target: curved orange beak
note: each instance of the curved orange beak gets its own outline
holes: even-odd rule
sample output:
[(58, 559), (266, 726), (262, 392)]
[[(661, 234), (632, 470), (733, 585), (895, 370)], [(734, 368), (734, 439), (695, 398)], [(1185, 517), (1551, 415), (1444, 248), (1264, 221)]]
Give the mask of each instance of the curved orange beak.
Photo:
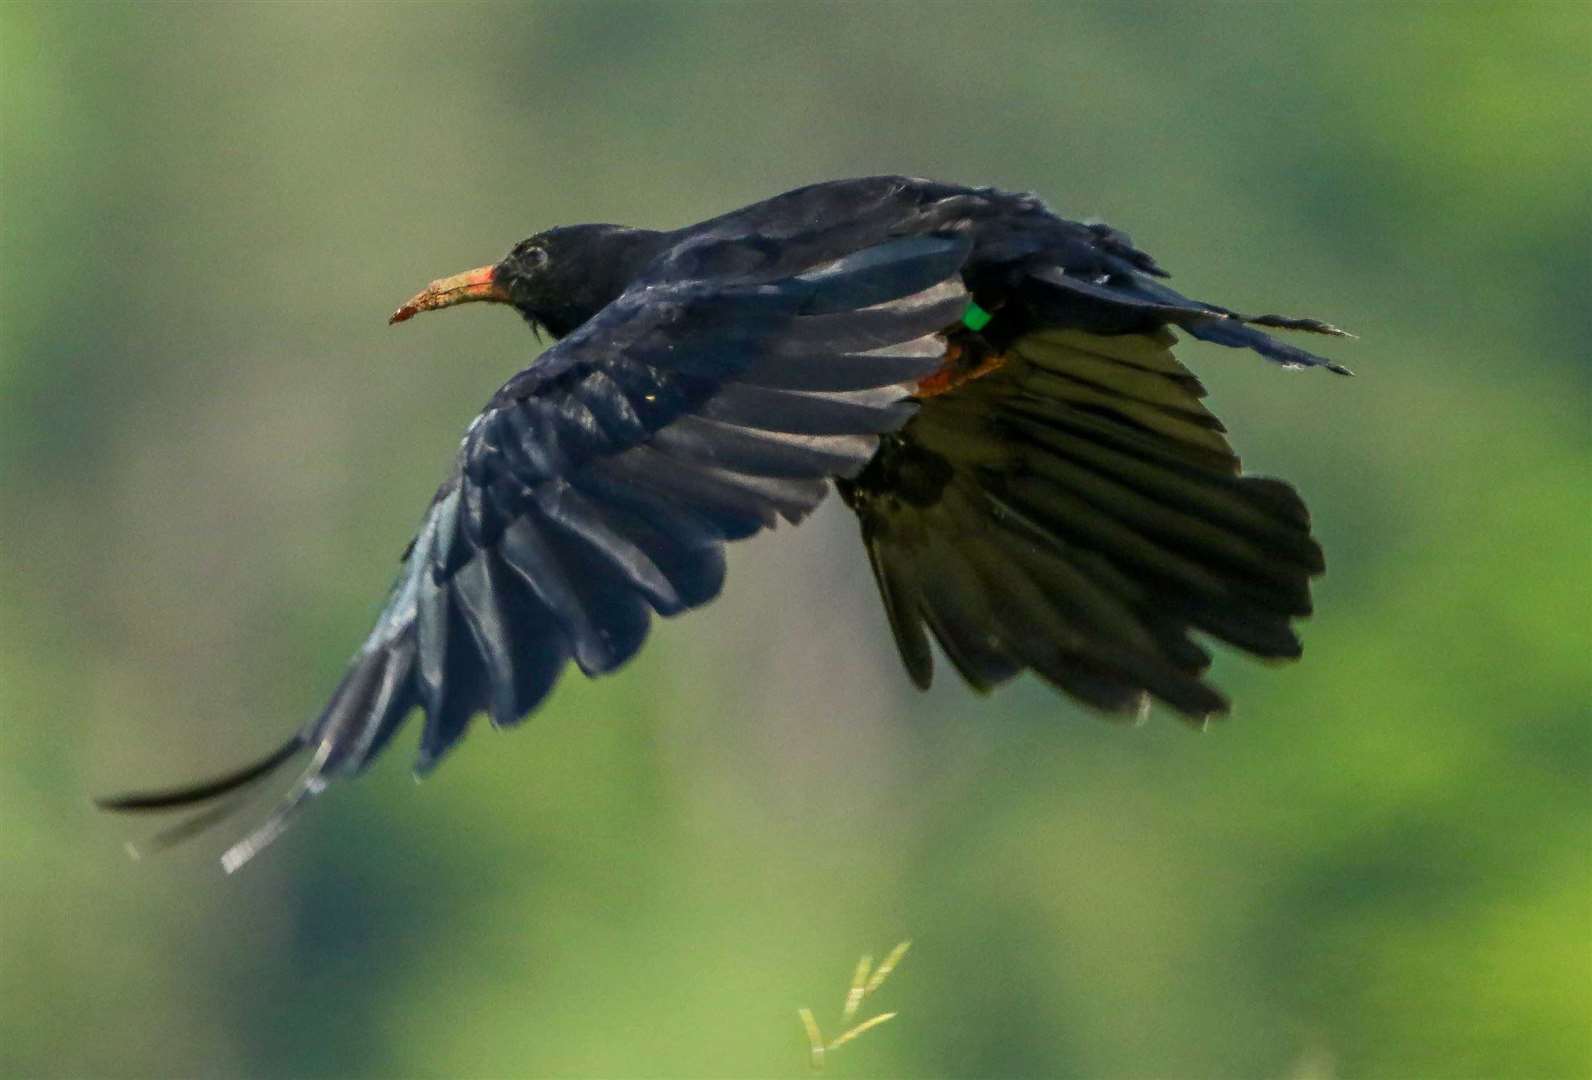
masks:
[(507, 290), (493, 280), (494, 267), (489, 265), (433, 281), (423, 290), (408, 300), (389, 317), (389, 325), (408, 320), (419, 312), (479, 301), (510, 303), (510, 296)]

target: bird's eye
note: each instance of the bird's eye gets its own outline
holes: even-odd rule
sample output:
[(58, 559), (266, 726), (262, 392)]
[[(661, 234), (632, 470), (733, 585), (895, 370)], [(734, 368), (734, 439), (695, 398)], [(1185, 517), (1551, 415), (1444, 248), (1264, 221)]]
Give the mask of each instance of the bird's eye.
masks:
[(529, 247), (522, 254), (522, 259), (529, 268), (538, 269), (544, 266), (548, 260), (548, 255), (545, 249), (538, 247)]

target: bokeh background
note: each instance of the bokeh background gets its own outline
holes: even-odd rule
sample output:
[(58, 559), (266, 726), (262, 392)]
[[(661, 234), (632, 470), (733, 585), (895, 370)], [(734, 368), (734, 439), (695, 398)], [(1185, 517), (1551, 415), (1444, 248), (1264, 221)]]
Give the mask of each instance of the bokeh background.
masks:
[[(835, 1076), (1568, 1077), (1592, 1074), (1591, 387), (1588, 379), (1592, 11), (1586, 4), (610, 5), (7, 5), (0, 7), (0, 269), (0, 1071), (9, 1076), (803, 1076), (807, 1056), (795, 1009), (811, 1005), (831, 1035), (854, 961), (910, 936), (916, 946), (876, 1000), (901, 1016), (831, 1057)], [(682, 224), (818, 178), (893, 171), (1041, 191), (1060, 211), (1125, 227), (1193, 294), (1244, 308), (1318, 315), (1362, 335), (1331, 350), (1360, 377), (1289, 373), (1215, 346), (1186, 346), (1253, 470), (1287, 475), (1310, 497), (1330, 559), (1300, 665), (1217, 662), (1237, 714), (1199, 735), (1162, 712), (1137, 729), (1099, 722), (1029, 680), (981, 701), (949, 679), (920, 697), (900, 672), (852, 525), (842, 507), (733, 551), (728, 593), (710, 609), (660, 626), (637, 662), (600, 683), (569, 676), (537, 720), (510, 736), (480, 729), (423, 785), (409, 778), (412, 733), (361, 782), (337, 786), (280, 844), (230, 880), (214, 862), (229, 833), (135, 864), (120, 849), (146, 825), (94, 813), (90, 793), (191, 779), (260, 754), (319, 707), (383, 597), (397, 556), (474, 409), (536, 346), (512, 314), (473, 308), (389, 330), (385, 314), (431, 277), (495, 260), (520, 236), (570, 221)]]

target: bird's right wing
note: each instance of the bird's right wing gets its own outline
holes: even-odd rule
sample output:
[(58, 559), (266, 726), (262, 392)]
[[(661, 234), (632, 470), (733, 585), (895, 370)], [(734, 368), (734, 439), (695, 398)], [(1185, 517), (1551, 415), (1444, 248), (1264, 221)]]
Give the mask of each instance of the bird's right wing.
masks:
[(1284, 659), (1300, 654), (1290, 620), (1310, 612), (1309, 583), (1325, 567), (1304, 503), (1286, 482), (1243, 474), (1218, 419), (1203, 405), (1203, 385), (1173, 357), (1171, 330), (1109, 335), (1056, 327), (1029, 332), (988, 362), (992, 370), (931, 396), (901, 433), (888, 436), (875, 463), (840, 490), (857, 515), (895, 638), (910, 676), (924, 688), (932, 677), (931, 633), (965, 681), (984, 691), (1029, 669), (1078, 699), (1108, 712), (1138, 715), (1156, 697), (1195, 721), (1226, 711), (1226, 698), (1201, 680), (1211, 658), (1189, 635), (1200, 630), (1262, 657)]
[(502, 387), (466, 433), (454, 467), (423, 519), (388, 602), (322, 714), (263, 766), (182, 790), (104, 800), (112, 809), (157, 809), (207, 800), (258, 777), (295, 747), (314, 751), (310, 767), (275, 815), (222, 859), (234, 870), (279, 833), (291, 812), (335, 774), (358, 771), (380, 752), (415, 705), (425, 710), (418, 769), (432, 768), (482, 710), (498, 725), (516, 724), (541, 702), (571, 658), (589, 676), (611, 671), (635, 654), (647, 633), (651, 610), (666, 616), (700, 605), (719, 593), (724, 573), (722, 544), (804, 516), (824, 497), (829, 478), (855, 476), (876, 452), (879, 437), (910, 419), (912, 386), (942, 363), (947, 345), (939, 331), (960, 319), (969, 301), (959, 273), (971, 246), (965, 236), (949, 234), (894, 240), (772, 284), (689, 283), (642, 286), (628, 292)]

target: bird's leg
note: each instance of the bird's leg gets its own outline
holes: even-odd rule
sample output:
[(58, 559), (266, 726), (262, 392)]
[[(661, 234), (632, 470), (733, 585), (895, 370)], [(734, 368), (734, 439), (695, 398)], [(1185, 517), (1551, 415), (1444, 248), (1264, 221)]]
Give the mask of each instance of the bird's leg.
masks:
[(949, 392), (966, 383), (995, 371), (1005, 364), (1006, 358), (992, 349), (979, 335), (963, 331), (953, 331), (948, 337), (945, 359), (937, 370), (918, 382), (914, 392), (916, 397), (923, 399)]

